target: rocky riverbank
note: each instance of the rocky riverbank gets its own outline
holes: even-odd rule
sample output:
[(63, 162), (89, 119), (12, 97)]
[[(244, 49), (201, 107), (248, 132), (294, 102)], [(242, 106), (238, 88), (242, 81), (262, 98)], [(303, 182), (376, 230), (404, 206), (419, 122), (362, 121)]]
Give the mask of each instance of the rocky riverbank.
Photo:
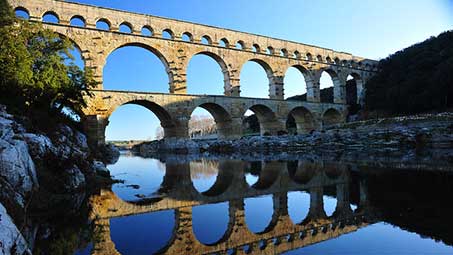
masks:
[[(26, 224), (29, 212), (53, 209), (69, 200), (67, 204), (80, 205), (83, 199), (83, 194), (89, 186), (103, 178), (109, 179), (109, 174), (105, 164), (112, 161), (120, 155), (113, 147), (102, 148), (94, 152), (89, 148), (86, 136), (80, 132), (66, 125), (60, 125), (51, 134), (35, 133), (30, 133), (17, 117), (7, 113), (6, 108), (0, 105), (0, 254), (31, 254), (32, 245), (37, 233), (37, 229), (31, 228)], [(73, 203), (75, 199), (82, 200), (78, 203)]]
[(159, 157), (160, 153), (205, 154), (236, 154), (247, 155), (251, 153), (314, 153), (318, 155), (329, 154), (336, 157), (344, 155), (355, 159), (382, 157), (394, 158), (400, 161), (405, 158), (410, 159), (421, 155), (427, 158), (436, 158), (453, 162), (453, 113), (442, 113), (382, 119), (354, 122), (334, 127), (324, 131), (316, 131), (306, 135), (261, 136), (246, 137), (235, 140), (164, 140), (149, 142), (134, 146), (133, 150), (140, 155), (150, 157)]

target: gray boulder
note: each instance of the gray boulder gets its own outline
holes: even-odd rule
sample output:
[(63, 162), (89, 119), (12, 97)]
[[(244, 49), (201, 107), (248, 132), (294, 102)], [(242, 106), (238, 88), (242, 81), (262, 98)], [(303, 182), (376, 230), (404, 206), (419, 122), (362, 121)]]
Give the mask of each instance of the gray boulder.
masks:
[(16, 226), (11, 218), (8, 214), (4, 206), (0, 202), (0, 255), (15, 255), (32, 254), (30, 250), (26, 241)]

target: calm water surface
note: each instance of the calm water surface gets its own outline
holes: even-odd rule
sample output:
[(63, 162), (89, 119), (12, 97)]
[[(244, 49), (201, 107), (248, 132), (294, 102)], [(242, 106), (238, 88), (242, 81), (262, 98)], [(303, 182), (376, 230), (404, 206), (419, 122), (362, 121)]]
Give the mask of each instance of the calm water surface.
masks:
[(180, 160), (164, 163), (154, 159), (147, 159), (124, 153), (116, 164), (108, 166), (113, 176), (125, 181), (92, 197), (90, 203), (96, 217), (93, 240), (76, 254), (279, 254), (453, 254), (452, 195), (452, 175), (430, 171), (375, 169), (357, 169), (350, 165), (321, 162), (291, 161), (253, 161), (249, 162), (236, 160)]

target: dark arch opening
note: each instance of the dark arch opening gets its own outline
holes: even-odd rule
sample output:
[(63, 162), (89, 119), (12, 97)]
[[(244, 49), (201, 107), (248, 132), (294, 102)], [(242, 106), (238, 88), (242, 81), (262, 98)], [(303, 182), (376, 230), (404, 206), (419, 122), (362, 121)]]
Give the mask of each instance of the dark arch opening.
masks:
[(306, 134), (311, 132), (315, 130), (315, 126), (314, 119), (312, 114), (309, 110), (304, 107), (297, 107), (290, 111), (286, 125), (287, 129), (290, 134)]
[[(243, 125), (242, 123), (243, 129), (243, 134), (246, 135), (264, 135), (262, 136), (276, 135), (280, 130), (279, 122), (274, 112), (267, 106), (258, 104), (259, 105), (254, 105), (249, 108), (244, 114)], [(260, 128), (257, 130), (257, 125)], [(256, 131), (259, 131), (258, 134)]]
[(167, 29), (163, 30), (162, 34), (162, 38), (165, 39), (174, 39), (174, 34), (170, 29)]
[(124, 33), (132, 33), (133, 31), (132, 25), (130, 23), (124, 22), (120, 24), (119, 28), (119, 32)]
[(245, 48), (245, 43), (241, 40), (237, 42), (236, 45), (236, 49), (244, 50)]
[(86, 22), (84, 18), (82, 16), (76, 15), (77, 16), (73, 16), (70, 20), (70, 24), (71, 26), (82, 27), (86, 27)]
[(188, 32), (184, 32), (181, 37), (182, 41), (191, 42), (193, 42), (193, 36), (192, 34)]
[(259, 45), (257, 44), (253, 44), (251, 50), (252, 48), (252, 52), (259, 53), (260, 53), (261, 50)]
[(104, 89), (115, 90), (123, 90), (149, 92), (154, 92), (167, 93), (169, 90), (169, 84), (172, 84), (172, 77), (170, 72), (168, 72), (168, 63), (164, 56), (157, 50), (147, 45), (136, 43), (131, 43), (120, 46), (109, 54), (106, 63), (103, 76), (104, 80)]
[(275, 51), (273, 47), (269, 46), (268, 46), (266, 50), (266, 54), (271, 55), (273, 55)]
[(54, 23), (58, 24), (60, 20), (58, 15), (55, 12), (51, 11), (47, 11), (42, 17), (42, 21), (46, 23)]
[(202, 44), (206, 45), (210, 45), (212, 44), (212, 40), (211, 39), (208, 35), (204, 35), (203, 37), (202, 35), (201, 42)]
[(330, 109), (329, 109), (324, 113), (322, 118), (323, 124), (323, 128), (327, 128), (340, 123), (343, 121), (342, 116), (340, 112), (332, 108)]
[(26, 8), (20, 7), (18, 7), (14, 9), (14, 12), (16, 17), (21, 19), (28, 20), (30, 19), (30, 15), (28, 10)]
[(221, 57), (211, 52), (199, 52), (190, 59), (187, 71), (187, 88), (189, 94), (199, 94), (222, 95), (226, 94), (228, 92), (230, 85), (228, 67)]
[[(190, 137), (194, 138), (198, 137), (203, 138), (219, 138), (221, 139), (230, 137), (235, 134), (230, 114), (221, 106), (217, 104), (213, 103), (205, 103), (198, 106), (192, 113), (191, 118), (191, 122), (193, 118), (195, 123), (189, 123), (189, 131)], [(200, 108), (204, 110), (201, 113), (196, 111)]]
[(103, 18), (99, 19), (96, 23), (96, 27), (97, 29), (109, 31), (111, 27), (111, 23), (106, 19)]
[(363, 99), (364, 101), (364, 83), (362, 77), (357, 73), (353, 72), (348, 75), (346, 82), (346, 103), (351, 106), (349, 110), (350, 114), (355, 114), (359, 111), (361, 107), (360, 106), (364, 104)]
[(144, 36), (150, 37), (153, 36), (153, 29), (149, 26), (143, 26), (142, 31), (141, 29), (141, 34)]
[(219, 42), (219, 46), (227, 48), (230, 47), (229, 42), (226, 38), (222, 38)]
[(243, 65), (240, 72), (241, 88), (241, 96), (245, 97), (262, 98), (269, 98), (269, 85), (271, 80), (273, 76), (273, 72), (271, 68), (265, 61), (258, 59), (251, 59)]

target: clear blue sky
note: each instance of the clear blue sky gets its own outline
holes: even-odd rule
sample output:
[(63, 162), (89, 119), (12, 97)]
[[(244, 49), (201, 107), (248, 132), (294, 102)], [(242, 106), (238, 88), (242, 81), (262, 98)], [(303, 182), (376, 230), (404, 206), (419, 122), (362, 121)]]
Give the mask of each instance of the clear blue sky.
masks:
[[(275, 37), (316, 45), (369, 58), (378, 59), (384, 58), (394, 52), (447, 30), (453, 29), (453, 0), (382, 0), (378, 1), (366, 0), (287, 0), (283, 1), (263, 0), (239, 0), (221, 1), (199, 0), (174, 0), (156, 1), (144, 0), (76, 0), (78, 2), (189, 21)], [(104, 70), (104, 88), (111, 89), (168, 92), (168, 79), (163, 66), (153, 54), (138, 48), (123, 48), (112, 53)], [(153, 138), (155, 130), (160, 123), (151, 112), (138, 106), (122, 106), (112, 115), (107, 131), (107, 140)], [(196, 56), (190, 62), (188, 72), (188, 93), (215, 94), (223, 94), (223, 76), (217, 63), (205, 56)], [(244, 66), (241, 73), (242, 95), (251, 96), (267, 97), (268, 81), (263, 69), (251, 61)], [(295, 70), (289, 70), (285, 79), (285, 89), (288, 96), (305, 93), (305, 84), (300, 73)], [(331, 82), (329, 76), (323, 76), (321, 87), (331, 86)], [(197, 114), (207, 114), (197, 109)]]

